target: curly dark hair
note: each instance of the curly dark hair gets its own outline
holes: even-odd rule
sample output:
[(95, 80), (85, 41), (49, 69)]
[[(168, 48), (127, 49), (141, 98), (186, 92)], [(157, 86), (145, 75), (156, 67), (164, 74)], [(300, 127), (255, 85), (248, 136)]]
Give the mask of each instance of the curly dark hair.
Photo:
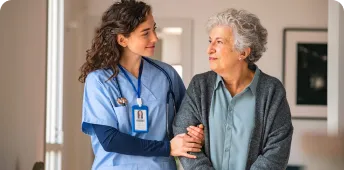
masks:
[(80, 69), (81, 73), (79, 77), (80, 82), (84, 83), (86, 78), (89, 73), (95, 70), (100, 69), (113, 69), (113, 75), (109, 79), (113, 78), (117, 75), (119, 71), (117, 66), (123, 51), (123, 47), (118, 44), (117, 39), (117, 35), (121, 34), (127, 37), (142, 23), (146, 20), (147, 15), (151, 13), (151, 7), (147, 4), (141, 1), (131, 0), (121, 0), (120, 2), (116, 2), (107, 9), (103, 14), (100, 26), (96, 30), (94, 40), (93, 38), (91, 49), (86, 50), (86, 61)]

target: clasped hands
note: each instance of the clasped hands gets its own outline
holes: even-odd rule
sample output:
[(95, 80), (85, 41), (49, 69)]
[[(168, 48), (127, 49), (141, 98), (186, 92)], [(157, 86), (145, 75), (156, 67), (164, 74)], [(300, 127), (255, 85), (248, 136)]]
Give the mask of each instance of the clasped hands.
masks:
[(187, 127), (187, 133), (180, 134), (175, 136), (170, 142), (171, 143), (170, 147), (171, 147), (170, 155), (173, 156), (182, 156), (195, 159), (197, 157), (194, 155), (190, 154), (190, 152), (201, 152), (201, 149), (204, 143), (204, 128), (202, 124), (201, 124), (197, 126), (191, 126)]

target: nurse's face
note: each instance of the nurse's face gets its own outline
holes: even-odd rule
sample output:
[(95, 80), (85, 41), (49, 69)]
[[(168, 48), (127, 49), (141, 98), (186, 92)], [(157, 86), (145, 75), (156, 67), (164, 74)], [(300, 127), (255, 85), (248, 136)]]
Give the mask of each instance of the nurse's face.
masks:
[(207, 52), (209, 56), (209, 62), (211, 70), (219, 74), (224, 73), (230, 68), (232, 68), (239, 62), (240, 52), (237, 51), (234, 47), (234, 38), (232, 30), (232, 28), (227, 26), (217, 26), (213, 28), (212, 28), (209, 33), (209, 45), (207, 51)]
[(155, 44), (156, 43), (158, 39), (155, 31), (156, 27), (156, 24), (152, 15), (153, 14), (148, 14), (146, 17), (146, 21), (145, 21), (138, 26), (130, 35), (127, 39), (126, 42), (127, 48), (125, 48), (125, 51), (133, 53), (140, 56), (151, 56), (154, 54)]

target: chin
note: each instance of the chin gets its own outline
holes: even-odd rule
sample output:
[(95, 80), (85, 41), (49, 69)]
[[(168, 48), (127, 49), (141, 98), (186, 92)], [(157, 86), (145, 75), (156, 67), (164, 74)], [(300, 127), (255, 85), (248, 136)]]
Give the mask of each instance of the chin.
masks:
[(210, 63), (209, 66), (211, 70), (215, 71), (217, 67), (217, 65), (213, 63)]
[(217, 69), (209, 68), (216, 73), (218, 73), (218, 70)]
[(153, 56), (155, 51), (154, 48), (148, 48), (142, 53), (146, 54), (143, 56), (151, 57), (149, 56)]
[(216, 65), (210, 65), (210, 69), (213, 71), (218, 74), (222, 72), (220, 71), (223, 71), (223, 69), (222, 69)]
[(148, 57), (150, 57), (154, 55), (154, 53), (146, 52), (146, 54), (145, 52), (143, 56)]

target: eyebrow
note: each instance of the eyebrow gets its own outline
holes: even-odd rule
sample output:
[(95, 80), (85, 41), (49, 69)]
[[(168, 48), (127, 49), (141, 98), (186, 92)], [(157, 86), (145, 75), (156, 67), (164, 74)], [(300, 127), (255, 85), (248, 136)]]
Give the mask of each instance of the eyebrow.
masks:
[[(215, 40), (222, 39), (224, 40), (224, 38), (218, 37), (216, 37)], [(212, 39), (210, 36), (209, 39)]]
[[(230, 38), (218, 37), (216, 37), (215, 40), (222, 40), (224, 44), (225, 43), (229, 43), (231, 41)], [(211, 40), (211, 37), (209, 37), (209, 40)]]
[[(146, 28), (141, 31), (142, 32), (149, 31), (151, 28)], [(154, 27), (156, 27), (156, 23), (154, 23)]]

